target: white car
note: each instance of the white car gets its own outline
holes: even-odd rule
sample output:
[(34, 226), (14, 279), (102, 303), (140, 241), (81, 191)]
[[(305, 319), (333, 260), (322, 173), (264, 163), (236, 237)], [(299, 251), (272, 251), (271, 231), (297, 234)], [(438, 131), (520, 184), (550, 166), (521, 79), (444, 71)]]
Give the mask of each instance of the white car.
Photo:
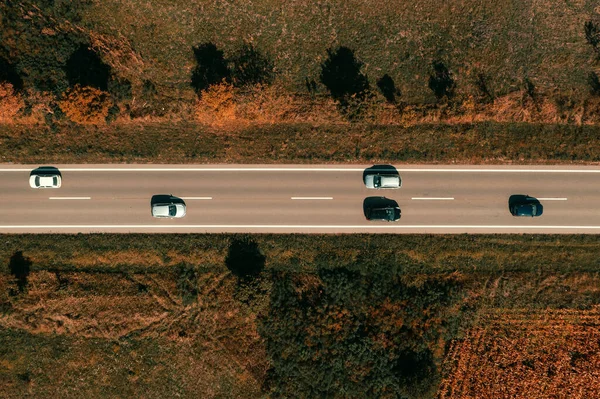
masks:
[(160, 218), (183, 218), (186, 214), (186, 207), (185, 203), (182, 199), (169, 195), (156, 195), (152, 197), (151, 204), (151, 213), (153, 217)]
[(32, 171), (30, 175), (29, 183), (31, 188), (60, 188), (62, 180), (60, 172), (56, 168), (52, 167), (41, 167)]
[(400, 176), (396, 174), (388, 174), (375, 173), (371, 174), (367, 174), (364, 178), (364, 182), (367, 188), (384, 189), (397, 189), (401, 187), (402, 183)]

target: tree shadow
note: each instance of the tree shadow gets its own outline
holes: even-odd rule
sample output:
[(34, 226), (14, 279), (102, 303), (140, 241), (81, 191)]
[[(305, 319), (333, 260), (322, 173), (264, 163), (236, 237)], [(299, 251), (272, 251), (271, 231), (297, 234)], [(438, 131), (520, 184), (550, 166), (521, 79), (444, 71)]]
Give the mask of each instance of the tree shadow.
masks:
[(445, 97), (449, 99), (454, 95), (455, 82), (450, 72), (446, 66), (442, 61), (437, 60), (432, 63), (433, 72), (430, 75), (428, 84), (430, 89), (431, 89), (438, 100), (439, 100)]
[(272, 83), (274, 76), (274, 68), (273, 63), (250, 44), (244, 44), (231, 60), (232, 66), (231, 76), (233, 84), (238, 87), (259, 84), (268, 84)]
[(328, 57), (321, 65), (320, 81), (326, 86), (334, 100), (338, 101), (343, 106), (347, 105), (350, 98), (364, 99), (369, 88), (368, 77), (360, 72), (364, 64), (355, 57), (353, 50), (347, 47), (342, 46), (335, 50), (327, 49)]
[(258, 276), (263, 270), (265, 266), (266, 258), (259, 248), (257, 243), (250, 237), (246, 235), (242, 235), (233, 238), (230, 243), (225, 263), (228, 269), (236, 276), (244, 279)]
[(394, 82), (392, 78), (388, 74), (384, 74), (380, 79), (378, 79), (376, 83), (383, 96), (384, 96), (387, 102), (394, 104), (396, 103), (396, 96), (401, 96), (400, 90), (396, 87)]
[(10, 257), (9, 268), (10, 272), (16, 279), (17, 285), (20, 292), (24, 292), (27, 286), (28, 282), (28, 277), (32, 263), (32, 261), (28, 258), (24, 257), (22, 251), (17, 251)]
[(230, 82), (231, 76), (223, 51), (217, 49), (215, 44), (208, 42), (193, 48), (194, 56), (196, 60), (197, 64), (192, 72), (191, 81), (191, 85), (197, 93), (207, 89), (211, 85), (220, 83), (224, 81)]
[(17, 72), (16, 69), (9, 61), (2, 57), (0, 57), (0, 82), (6, 82), (10, 83), (13, 87), (13, 89), (19, 91), (23, 89), (23, 81)]
[(103, 91), (107, 91), (109, 79), (111, 74), (111, 69), (109, 65), (105, 64), (95, 52), (89, 49), (87, 45), (82, 44), (68, 59), (65, 68), (66, 75), (70, 86), (74, 86), (78, 84), (82, 86), (89, 86), (94, 87)]

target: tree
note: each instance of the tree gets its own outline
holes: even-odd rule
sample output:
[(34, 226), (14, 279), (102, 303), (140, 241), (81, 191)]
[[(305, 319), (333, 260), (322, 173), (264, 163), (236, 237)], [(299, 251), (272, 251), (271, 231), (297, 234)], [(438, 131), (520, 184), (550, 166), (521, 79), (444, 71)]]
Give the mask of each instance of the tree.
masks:
[(232, 78), (233, 84), (237, 87), (259, 84), (268, 84), (272, 83), (274, 76), (274, 67), (271, 61), (251, 45), (245, 43), (238, 52), (234, 56), (232, 60), (233, 67), (232, 70)]

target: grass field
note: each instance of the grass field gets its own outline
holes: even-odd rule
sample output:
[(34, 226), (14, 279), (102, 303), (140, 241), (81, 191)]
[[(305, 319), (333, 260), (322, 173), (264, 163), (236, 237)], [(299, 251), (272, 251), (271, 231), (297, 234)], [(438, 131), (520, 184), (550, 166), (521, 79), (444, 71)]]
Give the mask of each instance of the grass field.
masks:
[(372, 86), (385, 72), (391, 76), (407, 101), (420, 103), (434, 100), (427, 86), (427, 77), (433, 59), (440, 59), (447, 63), (457, 79), (459, 92), (474, 93), (476, 74), (481, 73), (489, 76), (492, 92), (502, 95), (521, 87), (525, 78), (530, 79), (541, 91), (580, 92), (585, 91), (587, 75), (595, 68), (593, 51), (586, 42), (583, 27), (584, 21), (600, 17), (600, 10), (594, 2), (579, 0), (566, 2), (561, 0), (522, 2), (509, 0), (495, 3), (478, 0), (462, 0), (446, 3), (430, 0), (420, 1), (416, 4), (405, 2), (384, 2), (369, 0), (326, 0), (317, 2), (306, 0), (283, 2), (271, 0), (231, 1), (123, 1), (109, 0), (94, 3), (84, 12), (82, 24), (97, 33), (123, 44), (118, 49), (104, 55), (118, 72), (139, 85), (142, 79), (149, 79), (165, 90), (179, 90), (188, 88), (193, 61), (191, 47), (206, 42), (214, 42), (229, 58), (244, 42), (252, 44), (273, 61), (278, 79), (297, 91), (304, 90), (305, 78), (319, 81), (320, 65), (327, 56), (326, 49), (341, 46), (351, 47), (364, 65), (364, 72), (369, 76)]
[(592, 124), (586, 126), (500, 123), (479, 123), (454, 125), (434, 124), (408, 127), (346, 124), (316, 127), (308, 124), (294, 124), (249, 126), (233, 131), (211, 128), (200, 124), (179, 122), (112, 125), (102, 127), (62, 126), (55, 131), (43, 126), (0, 125), (0, 158), (2, 162), (43, 164), (54, 163), (255, 163), (401, 163), (480, 164), (491, 163), (536, 164), (571, 163), (592, 164), (600, 161), (599, 127)]
[[(274, 360), (288, 350), (277, 347), (277, 331), (272, 329), (282, 311), (272, 308), (279, 300), (269, 284), (280, 284), (279, 276), (292, 274), (296, 295), (315, 295), (325, 289), (343, 318), (320, 320), (308, 315), (297, 320), (324, 334), (347, 343), (346, 330), (363, 317), (360, 308), (366, 305), (371, 328), (396, 328), (394, 315), (425, 317), (412, 322), (415, 329), (424, 321), (428, 334), (444, 325), (444, 334), (429, 343), (436, 351), (434, 362), (441, 365), (440, 395), (446, 397), (459, 389), (473, 396), (500, 394), (509, 381), (515, 381), (528, 366), (526, 361), (503, 369), (493, 366), (526, 344), (524, 361), (541, 353), (556, 364), (556, 374), (545, 376), (544, 385), (565, 393), (586, 392), (586, 374), (592, 379), (597, 358), (584, 343), (597, 336), (600, 277), (597, 268), (598, 241), (592, 236), (425, 236), (345, 235), (339, 236), (253, 235), (266, 260), (262, 289), (249, 296), (224, 264), (232, 235), (153, 235), (151, 242), (146, 235), (4, 235), (0, 258), (4, 265), (17, 249), (32, 260), (26, 293), (18, 294), (6, 267), (0, 276), (0, 389), (8, 399), (25, 396), (158, 397), (255, 398), (265, 393), (268, 370), (282, 365)], [(422, 290), (434, 281), (452, 281), (457, 300), (445, 311), (455, 315), (460, 330), (452, 333), (444, 322), (442, 309), (427, 308), (424, 313), (399, 313), (392, 297), (373, 297), (372, 303), (356, 303), (356, 298), (370, 292), (391, 279), (409, 290)], [(342, 271), (359, 277), (349, 289), (356, 295), (340, 297), (344, 279), (328, 280)], [(473, 367), (485, 367), (497, 377), (484, 387), (478, 379), (460, 377), (475, 374)], [(575, 370), (563, 366), (568, 351), (578, 352)], [(532, 378), (541, 378), (547, 367), (533, 360)], [(539, 397), (523, 383), (514, 387), (532, 398)], [(313, 365), (317, 370), (322, 362), (334, 362), (337, 355), (329, 354)], [(383, 354), (393, 348), (376, 336)], [(419, 309), (417, 303), (409, 303), (402, 312)], [(435, 393), (438, 376), (428, 381)], [(287, 312), (299, 312), (297, 305), (288, 305)], [(560, 384), (562, 377), (569, 377), (570, 386)], [(449, 351), (445, 361), (443, 348), (446, 341)], [(290, 370), (276, 369), (275, 373), (286, 375)], [(312, 379), (324, 378), (319, 372)]]

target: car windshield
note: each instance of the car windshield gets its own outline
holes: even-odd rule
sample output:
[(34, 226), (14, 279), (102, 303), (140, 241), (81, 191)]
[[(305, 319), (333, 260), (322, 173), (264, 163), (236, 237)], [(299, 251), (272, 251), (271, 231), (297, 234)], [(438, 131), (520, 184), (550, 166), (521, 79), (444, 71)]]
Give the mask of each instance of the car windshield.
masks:
[(374, 187), (380, 187), (381, 185), (381, 176), (377, 175), (375, 177), (374, 175), (373, 183)]
[(175, 205), (169, 205), (169, 216), (176, 216), (177, 212), (177, 209)]

